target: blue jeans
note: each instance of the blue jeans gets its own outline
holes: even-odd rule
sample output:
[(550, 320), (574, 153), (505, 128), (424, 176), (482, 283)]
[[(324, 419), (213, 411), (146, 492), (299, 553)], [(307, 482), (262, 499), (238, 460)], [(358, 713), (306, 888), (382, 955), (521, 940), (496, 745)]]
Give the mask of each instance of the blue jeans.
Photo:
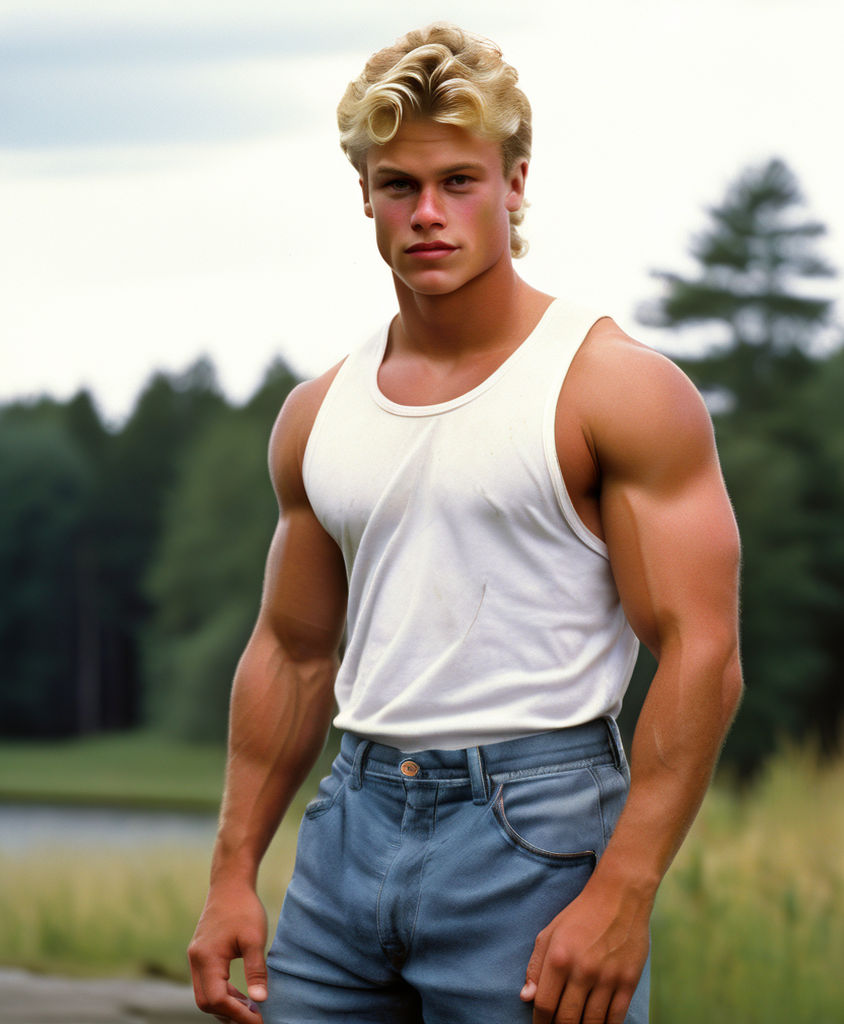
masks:
[[(581, 726), (463, 750), (405, 753), (346, 734), (331, 772), (304, 813), (294, 871), (268, 958), (270, 995), (262, 1008), (265, 1024), (324, 1024), (335, 1021), (384, 1024), (530, 1024), (533, 1007), (518, 998), (536, 936), (584, 887), (614, 828), (626, 796), (630, 776), (614, 721), (601, 720)], [(625, 1024), (645, 1024), (648, 1019), (648, 970), (646, 966)]]

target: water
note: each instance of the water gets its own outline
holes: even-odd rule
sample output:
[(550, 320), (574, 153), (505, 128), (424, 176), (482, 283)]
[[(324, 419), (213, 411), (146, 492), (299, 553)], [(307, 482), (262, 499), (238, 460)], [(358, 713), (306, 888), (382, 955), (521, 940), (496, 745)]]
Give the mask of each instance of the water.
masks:
[(213, 815), (176, 812), (154, 812), (105, 808), (15, 804), (0, 804), (0, 854), (25, 855), (30, 852), (85, 850), (94, 848), (120, 850), (161, 847), (188, 847), (210, 850), (215, 832), (216, 820)]

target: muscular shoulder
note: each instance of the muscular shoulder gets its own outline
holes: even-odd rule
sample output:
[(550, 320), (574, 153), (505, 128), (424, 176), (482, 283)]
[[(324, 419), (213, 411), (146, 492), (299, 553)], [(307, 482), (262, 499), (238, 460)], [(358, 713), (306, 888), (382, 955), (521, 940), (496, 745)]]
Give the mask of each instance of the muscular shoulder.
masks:
[(275, 422), (270, 439), (269, 456), (270, 472), (279, 501), (283, 508), (307, 502), (302, 477), (302, 466), (306, 447), (314, 422), (327, 392), (342, 365), (342, 361), (319, 377), (299, 384), (288, 395)]
[(715, 452), (711, 420), (700, 395), (686, 375), (666, 357), (631, 338), (608, 317), (595, 324), (574, 360), (566, 386), (577, 405), (583, 431), (602, 474), (642, 476), (710, 462)]

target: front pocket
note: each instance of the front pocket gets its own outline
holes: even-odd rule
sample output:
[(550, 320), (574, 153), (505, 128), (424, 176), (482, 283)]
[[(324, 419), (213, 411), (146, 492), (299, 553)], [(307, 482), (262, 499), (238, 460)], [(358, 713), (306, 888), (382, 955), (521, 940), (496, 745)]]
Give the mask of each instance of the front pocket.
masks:
[(311, 820), (320, 816), (330, 809), (344, 789), (349, 776), (346, 772), (339, 771), (334, 765), (331, 774), (321, 780), (317, 794), (306, 806), (304, 812), (305, 818)]
[(490, 806), (500, 831), (509, 843), (518, 850), (546, 863), (594, 868), (602, 836), (599, 796), (591, 774), (587, 769), (534, 776), (501, 783)]

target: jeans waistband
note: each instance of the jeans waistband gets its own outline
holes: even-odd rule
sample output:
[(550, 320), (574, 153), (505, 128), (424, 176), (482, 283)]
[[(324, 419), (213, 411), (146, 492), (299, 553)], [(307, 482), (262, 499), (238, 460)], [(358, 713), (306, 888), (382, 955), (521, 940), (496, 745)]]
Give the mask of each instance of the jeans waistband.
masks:
[(616, 722), (608, 717), (579, 725), (498, 742), (453, 750), (426, 750), (409, 753), (346, 732), (342, 738), (340, 756), (348, 763), (351, 772), (350, 787), (359, 789), (364, 776), (370, 773), (394, 779), (421, 783), (465, 780), (471, 782), (474, 803), (484, 803), (490, 798), (490, 775), (542, 767), (549, 764), (572, 767), (611, 758), (616, 768), (621, 768), (625, 757)]

